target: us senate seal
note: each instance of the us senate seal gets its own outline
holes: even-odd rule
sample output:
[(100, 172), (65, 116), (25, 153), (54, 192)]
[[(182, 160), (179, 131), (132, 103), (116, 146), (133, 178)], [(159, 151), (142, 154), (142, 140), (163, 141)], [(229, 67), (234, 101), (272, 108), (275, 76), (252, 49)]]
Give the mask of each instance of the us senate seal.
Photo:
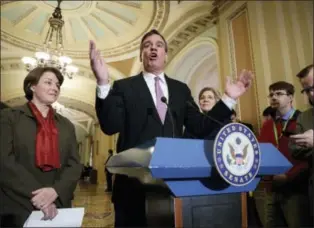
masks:
[(238, 123), (230, 123), (222, 128), (217, 135), (215, 139), (213, 153), (215, 165), (217, 170), (222, 178), (231, 185), (236, 186), (243, 186), (248, 184), (254, 179), (258, 172), (260, 165), (261, 155), (259, 145), (257, 140), (253, 132), (246, 126), (242, 124)]

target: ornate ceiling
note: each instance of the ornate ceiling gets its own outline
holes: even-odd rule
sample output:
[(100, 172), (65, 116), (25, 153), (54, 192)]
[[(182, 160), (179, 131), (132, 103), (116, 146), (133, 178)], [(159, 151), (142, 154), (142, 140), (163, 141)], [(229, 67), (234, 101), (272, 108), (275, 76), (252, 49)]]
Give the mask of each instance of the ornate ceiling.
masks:
[[(212, 1), (175, 1), (160, 0), (156, 1), (63, 1), (60, 6), (65, 23), (63, 29), (63, 38), (65, 54), (71, 57), (75, 65), (79, 67), (79, 74), (71, 80), (65, 80), (58, 101), (67, 108), (75, 110), (69, 117), (74, 121), (76, 116), (86, 114), (90, 119), (97, 121), (94, 108), (95, 96), (95, 80), (89, 66), (88, 52), (89, 40), (95, 40), (97, 47), (101, 49), (102, 54), (108, 64), (110, 77), (114, 80), (137, 74), (141, 69), (141, 63), (138, 58), (140, 41), (143, 34), (153, 28), (158, 29), (165, 37), (168, 42), (169, 50), (168, 57), (168, 65), (173, 61), (179, 61), (175, 56), (195, 38), (215, 25), (216, 21), (215, 10), (211, 13), (215, 6)], [(57, 1), (1, 1), (1, 100), (11, 106), (25, 102), (24, 95), (22, 88), (23, 80), (27, 73), (20, 59), (24, 56), (33, 56), (35, 51), (40, 50), (48, 30), (48, 20), (57, 5)]]
[[(145, 32), (153, 28), (160, 30), (164, 29), (168, 14), (169, 4), (165, 1), (63, 1), (61, 6), (64, 23), (63, 30), (65, 53), (69, 56), (75, 58), (88, 58), (88, 52), (87, 47), (88, 40), (95, 40), (104, 57), (106, 58), (121, 55), (138, 49), (140, 39)], [(49, 28), (47, 21), (57, 5), (56, 1), (13, 1), (5, 3), (1, 3), (1, 39), (17, 46), (33, 51), (40, 48)]]

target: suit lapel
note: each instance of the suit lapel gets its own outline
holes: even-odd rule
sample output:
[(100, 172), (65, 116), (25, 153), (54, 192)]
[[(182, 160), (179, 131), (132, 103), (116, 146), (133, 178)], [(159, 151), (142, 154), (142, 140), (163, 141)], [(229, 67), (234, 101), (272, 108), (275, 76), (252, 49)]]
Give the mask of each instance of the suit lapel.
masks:
[[(176, 81), (170, 78), (166, 75), (165, 74), (165, 79), (167, 84), (168, 90), (169, 99), (168, 100), (168, 105), (170, 108), (172, 113), (171, 113), (174, 119), (173, 121), (175, 122), (177, 120), (175, 120), (177, 115), (177, 111), (178, 97), (181, 95), (173, 91), (177, 91), (177, 85)], [(165, 123), (172, 120), (168, 119), (171, 117), (167, 114), (166, 116)], [(169, 111), (169, 107), (167, 111), (168, 113)]]
[(168, 90), (169, 99), (168, 100), (168, 104), (171, 106), (169, 107), (173, 107), (174, 98), (173, 95), (173, 91), (175, 91), (175, 85), (173, 80), (166, 75), (165, 74), (165, 79), (167, 84)]
[(132, 84), (132, 87), (135, 94), (138, 94), (139, 100), (136, 102), (140, 102), (142, 107), (147, 111), (147, 114), (151, 114), (153, 118), (161, 124), (163, 124), (162, 123), (159, 117), (156, 107), (149, 89), (146, 83), (142, 73), (138, 74), (140, 75), (135, 76), (134, 80)]

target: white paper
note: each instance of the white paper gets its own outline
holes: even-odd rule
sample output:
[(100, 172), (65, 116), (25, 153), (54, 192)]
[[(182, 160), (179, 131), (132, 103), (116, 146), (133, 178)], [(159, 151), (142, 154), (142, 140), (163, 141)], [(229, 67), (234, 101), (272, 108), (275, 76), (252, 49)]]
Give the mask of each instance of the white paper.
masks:
[(24, 224), (24, 227), (81, 227), (82, 225), (84, 214), (84, 208), (64, 208), (60, 209), (57, 209), (58, 213), (56, 217), (52, 220), (42, 220), (42, 219), (44, 215), (42, 211), (33, 211)]

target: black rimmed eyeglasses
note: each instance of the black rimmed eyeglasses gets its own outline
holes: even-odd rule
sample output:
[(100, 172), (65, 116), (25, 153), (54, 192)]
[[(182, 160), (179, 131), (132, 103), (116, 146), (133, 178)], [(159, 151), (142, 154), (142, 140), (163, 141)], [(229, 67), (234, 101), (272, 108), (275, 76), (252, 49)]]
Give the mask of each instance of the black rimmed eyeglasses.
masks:
[(301, 91), (302, 94), (307, 93), (307, 94), (311, 92), (314, 92), (314, 85), (312, 86), (310, 86), (303, 89)]
[(266, 97), (271, 98), (274, 96), (279, 97), (286, 95), (290, 95), (289, 94), (282, 92), (272, 92)]

